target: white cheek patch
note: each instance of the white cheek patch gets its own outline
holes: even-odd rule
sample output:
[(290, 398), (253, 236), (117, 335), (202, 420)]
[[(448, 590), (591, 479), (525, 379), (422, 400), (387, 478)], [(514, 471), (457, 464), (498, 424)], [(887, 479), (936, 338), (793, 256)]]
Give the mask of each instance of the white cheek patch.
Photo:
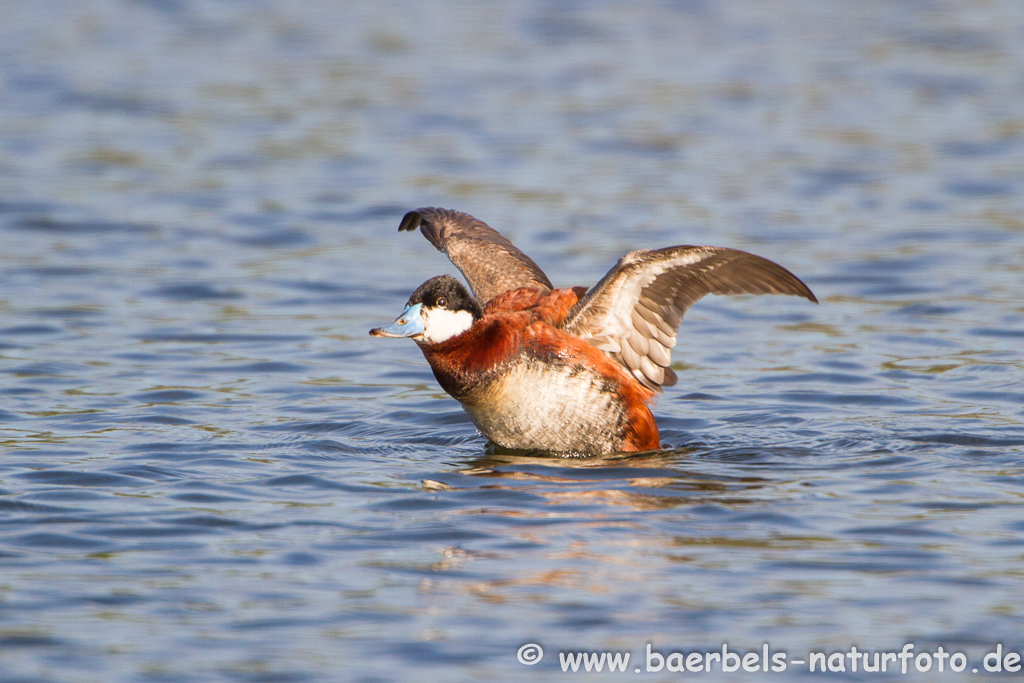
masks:
[(430, 343), (437, 343), (451, 338), (469, 329), (474, 321), (473, 315), (468, 311), (452, 311), (440, 308), (432, 309), (424, 308), (421, 313), (424, 324), (424, 331), (421, 338)]

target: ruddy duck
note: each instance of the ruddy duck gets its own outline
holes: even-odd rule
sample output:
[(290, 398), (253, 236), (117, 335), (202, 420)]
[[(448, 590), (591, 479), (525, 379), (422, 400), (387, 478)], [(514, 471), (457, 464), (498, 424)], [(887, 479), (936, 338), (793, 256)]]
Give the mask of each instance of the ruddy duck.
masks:
[(421, 208), (405, 214), (398, 231), (417, 229), (462, 272), (474, 294), (449, 274), (431, 278), (413, 292), (401, 316), (389, 325), (369, 331), (373, 337), (411, 337), (419, 346), (441, 387), (461, 404), (483, 435), (500, 446), (587, 455), (660, 449), (659, 431), (648, 404), (658, 391), (677, 382), (670, 356), (682, 318), (691, 305), (707, 294), (789, 294), (818, 302), (811, 290), (789, 270), (759, 256), (723, 247), (680, 246), (628, 252), (593, 288), (556, 289), (537, 264), (496, 231), (468, 214), (439, 208)]

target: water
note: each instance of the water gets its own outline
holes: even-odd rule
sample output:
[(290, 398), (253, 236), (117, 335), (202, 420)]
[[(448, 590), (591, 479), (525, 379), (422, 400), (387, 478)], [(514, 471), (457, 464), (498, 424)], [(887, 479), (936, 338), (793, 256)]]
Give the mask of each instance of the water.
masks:
[[(751, 3), (263, 3), (95, 1), (0, 3), (0, 557), (0, 679), (7, 681), (268, 681), (545, 680), (560, 675), (559, 651), (627, 651), (642, 668), (648, 642), (658, 653), (772, 649), (795, 660), (811, 652), (960, 650), (971, 659), (960, 681), (996, 646), (1024, 651), (1024, 514), (1024, 12), (1018, 2)], [(690, 242), (744, 248), (785, 264), (813, 287), (822, 305), (784, 297), (705, 299), (689, 312), (674, 358), (680, 379), (655, 408), (668, 451), (629, 458), (564, 460), (490, 450), (455, 402), (440, 392), (414, 343), (368, 338), (367, 329), (393, 319), (418, 283), (453, 268), (419, 236), (396, 233), (401, 214), (422, 204), (462, 209), (490, 222), (530, 254), (559, 285), (593, 284), (625, 250)], [(717, 672), (617, 674), (647, 680), (753, 678)], [(515, 656), (527, 642), (544, 646), (544, 661), (527, 668)]]

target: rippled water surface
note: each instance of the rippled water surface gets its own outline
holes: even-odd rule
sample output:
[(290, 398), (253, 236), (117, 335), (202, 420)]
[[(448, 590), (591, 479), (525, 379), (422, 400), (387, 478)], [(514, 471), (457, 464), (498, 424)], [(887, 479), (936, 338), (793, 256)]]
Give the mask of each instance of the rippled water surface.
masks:
[[(87, 2), (0, 2), (0, 680), (9, 681), (279, 681), (546, 680), (560, 676), (558, 651), (630, 651), (632, 679), (673, 680), (696, 674), (635, 672), (649, 643), (661, 653), (718, 650), (806, 652), (932, 650), (964, 651), (975, 669), (990, 649), (1024, 651), (1024, 8), (1019, 2), (698, 2), (328, 3), (93, 0)], [(368, 338), (367, 329), (393, 319), (416, 284), (454, 268), (418, 235), (396, 233), (401, 214), (423, 204), (467, 210), (510, 236), (561, 285), (593, 284), (628, 249), (694, 242), (749, 249), (790, 267), (817, 292), (821, 305), (787, 297), (707, 298), (688, 313), (674, 358), (680, 379), (655, 405), (667, 451), (633, 457), (567, 460), (493, 450), (438, 386), (413, 342)], [(515, 654), (527, 642), (544, 646), (544, 661), (524, 667)]]

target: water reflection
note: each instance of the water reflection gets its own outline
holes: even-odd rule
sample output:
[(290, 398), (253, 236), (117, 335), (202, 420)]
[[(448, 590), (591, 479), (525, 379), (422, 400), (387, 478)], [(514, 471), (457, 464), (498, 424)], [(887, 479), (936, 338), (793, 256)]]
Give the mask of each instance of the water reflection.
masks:
[(533, 453), (512, 450), (489, 444), (485, 455), (471, 459), (454, 471), (458, 474), (484, 481), (470, 481), (463, 478), (422, 481), (423, 488), (428, 491), (447, 491), (463, 489), (490, 489), (523, 492), (542, 497), (546, 504), (562, 506), (585, 505), (596, 510), (603, 506), (622, 506), (637, 510), (654, 510), (711, 503), (738, 506), (754, 501), (748, 494), (773, 485), (771, 480), (755, 476), (712, 476), (691, 457), (702, 452), (697, 448), (683, 448), (665, 451), (579, 458), (563, 458), (541, 452)]

